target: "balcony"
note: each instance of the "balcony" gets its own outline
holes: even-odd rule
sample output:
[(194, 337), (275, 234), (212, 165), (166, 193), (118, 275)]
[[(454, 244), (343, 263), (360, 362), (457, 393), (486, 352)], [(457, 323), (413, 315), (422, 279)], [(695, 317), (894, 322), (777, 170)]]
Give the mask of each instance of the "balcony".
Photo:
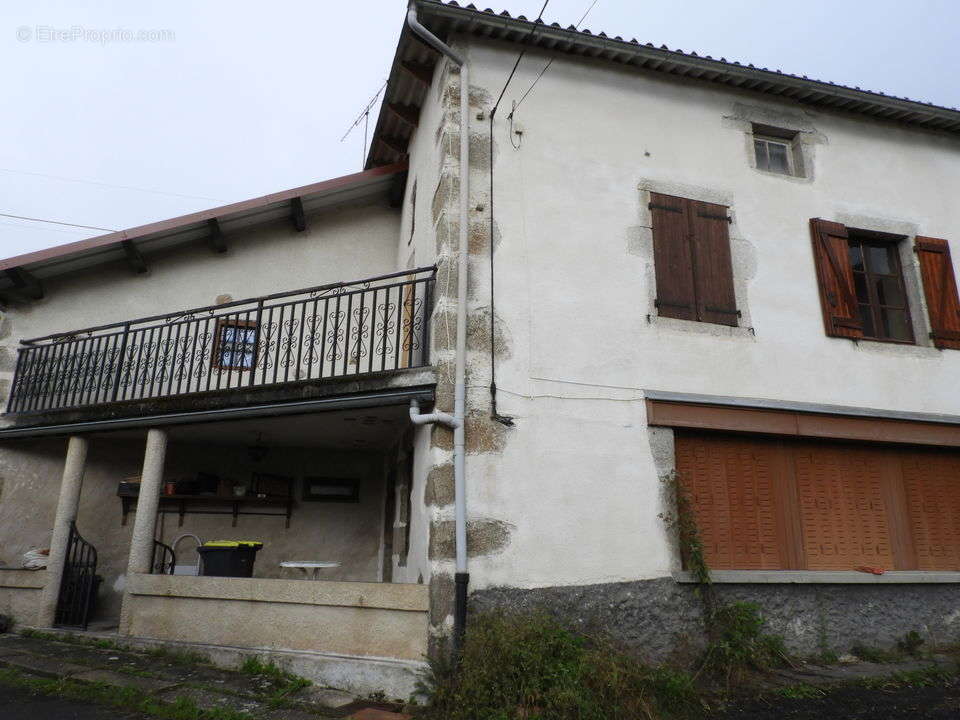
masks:
[(7, 414), (29, 415), (192, 394), (263, 387), (305, 381), (315, 382), (348, 377), (358, 377), (428, 365), (430, 307), (436, 268), (424, 267), (357, 281), (332, 284), (57, 334), (21, 341)]

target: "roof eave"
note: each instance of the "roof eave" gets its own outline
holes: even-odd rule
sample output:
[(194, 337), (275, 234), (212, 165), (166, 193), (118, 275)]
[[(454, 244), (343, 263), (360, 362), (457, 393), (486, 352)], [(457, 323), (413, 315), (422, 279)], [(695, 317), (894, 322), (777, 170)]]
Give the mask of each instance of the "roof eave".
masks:
[[(451, 33), (462, 32), (513, 42), (528, 36), (533, 29), (530, 45), (545, 45), (544, 49), (606, 60), (620, 64), (691, 78), (774, 96), (813, 106), (839, 109), (874, 118), (960, 134), (960, 111), (950, 108), (732, 62), (606, 36), (480, 10), (443, 3), (439, 0), (416, 0), (421, 22), (442, 38)], [(398, 65), (410, 42), (416, 42), (404, 25), (368, 156), (367, 167), (373, 167), (388, 155), (377, 145), (387, 126), (385, 105), (392, 100), (399, 74)]]

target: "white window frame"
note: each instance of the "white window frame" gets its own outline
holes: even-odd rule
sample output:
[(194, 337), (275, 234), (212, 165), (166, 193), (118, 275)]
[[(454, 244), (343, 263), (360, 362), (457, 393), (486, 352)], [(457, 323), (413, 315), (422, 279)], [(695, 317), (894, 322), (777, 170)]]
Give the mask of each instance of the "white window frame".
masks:
[[(755, 133), (753, 135), (753, 149), (756, 168), (761, 171), (779, 175), (797, 176), (796, 168), (794, 140)], [(781, 145), (786, 149), (787, 165), (787, 170), (785, 173), (777, 170), (769, 169), (769, 144), (774, 144)], [(768, 167), (764, 168), (760, 166), (756, 144), (757, 141), (765, 143), (765, 150), (767, 154), (767, 163)]]

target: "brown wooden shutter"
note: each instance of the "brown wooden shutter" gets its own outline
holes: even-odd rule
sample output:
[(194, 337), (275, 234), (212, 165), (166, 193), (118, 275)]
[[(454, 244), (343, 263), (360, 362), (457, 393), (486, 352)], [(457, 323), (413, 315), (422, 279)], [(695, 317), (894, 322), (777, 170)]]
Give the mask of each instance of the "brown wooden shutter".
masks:
[(734, 290), (729, 234), (729, 222), (726, 206), (703, 202), (691, 202), (690, 213), (693, 243), (694, 276), (696, 288), (698, 319), (704, 322), (738, 326), (738, 318)]
[(915, 250), (918, 257), (931, 326), (931, 336), (936, 347), (943, 348), (960, 349), (960, 303), (949, 246), (947, 240), (927, 237), (916, 237), (915, 242)]
[(776, 481), (777, 446), (775, 442), (722, 436), (683, 434), (677, 437), (676, 457), (679, 479), (690, 496), (707, 564), (714, 569), (745, 569), (770, 570), (788, 567), (781, 556), (774, 488)]
[(856, 338), (864, 337), (855, 290), (852, 267), (849, 259), (848, 236), (846, 227), (838, 223), (815, 218), (810, 221), (815, 263), (826, 334), (832, 336)]
[(689, 238), (690, 230), (687, 216), (690, 200), (651, 192), (651, 201), (649, 206), (651, 210), (657, 295), (656, 306), (660, 316), (691, 320), (697, 320), (693, 265)]

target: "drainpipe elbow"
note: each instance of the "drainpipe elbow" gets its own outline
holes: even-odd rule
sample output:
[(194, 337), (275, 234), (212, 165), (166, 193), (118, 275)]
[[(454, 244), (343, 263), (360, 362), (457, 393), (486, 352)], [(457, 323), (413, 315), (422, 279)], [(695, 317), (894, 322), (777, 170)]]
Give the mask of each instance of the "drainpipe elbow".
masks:
[(416, 425), (434, 424), (435, 423), (440, 424), (452, 429), (455, 429), (461, 425), (460, 421), (450, 414), (439, 411), (431, 413), (420, 413), (419, 401), (414, 399), (410, 402), (409, 414), (411, 421)]

